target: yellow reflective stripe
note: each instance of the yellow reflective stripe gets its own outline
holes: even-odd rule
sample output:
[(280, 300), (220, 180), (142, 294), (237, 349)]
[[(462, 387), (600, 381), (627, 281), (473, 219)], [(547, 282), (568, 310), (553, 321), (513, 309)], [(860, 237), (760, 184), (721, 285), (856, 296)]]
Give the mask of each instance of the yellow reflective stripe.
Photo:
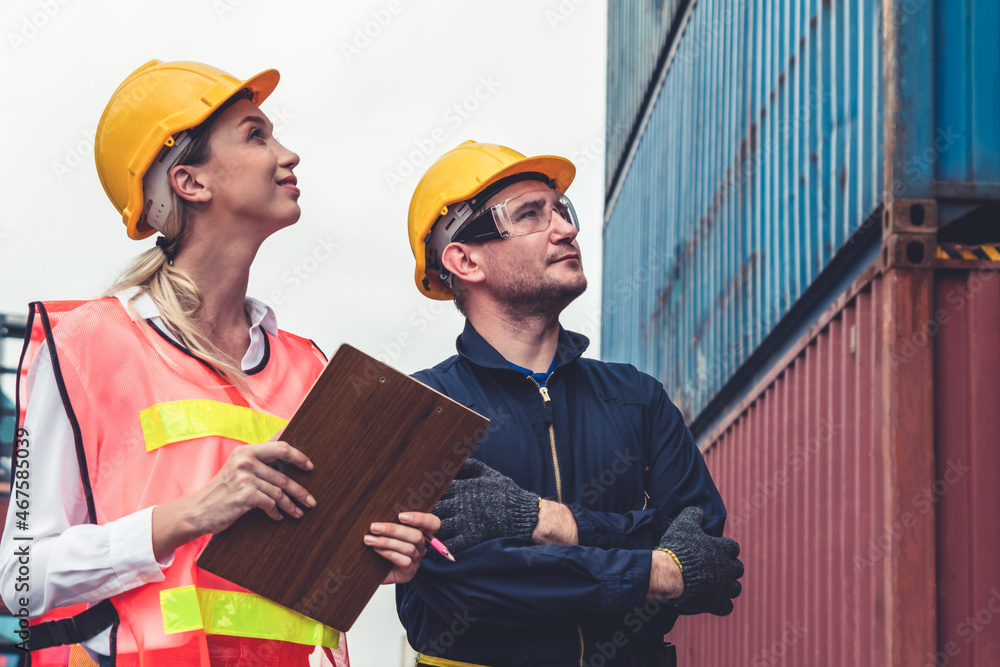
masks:
[(463, 662), (437, 657), (418, 654), (416, 662), (417, 665), (428, 665), (432, 667), (485, 667), (485, 666), (472, 663)]
[(164, 590), (160, 592), (160, 602), (165, 634), (170, 634), (202, 629), (204, 625), (195, 587), (192, 585), (183, 587)]
[(312, 646), (321, 646), (337, 649), (340, 632), (253, 593), (197, 588), (193, 585), (160, 591), (160, 601), (165, 635), (201, 629), (207, 634), (213, 634), (283, 641)]
[(278, 431), (287, 424), (287, 420), (248, 408), (210, 400), (182, 400), (156, 404), (140, 412), (140, 420), (147, 451), (151, 451), (168, 444), (208, 436), (221, 436), (242, 442), (255, 444), (267, 441)]

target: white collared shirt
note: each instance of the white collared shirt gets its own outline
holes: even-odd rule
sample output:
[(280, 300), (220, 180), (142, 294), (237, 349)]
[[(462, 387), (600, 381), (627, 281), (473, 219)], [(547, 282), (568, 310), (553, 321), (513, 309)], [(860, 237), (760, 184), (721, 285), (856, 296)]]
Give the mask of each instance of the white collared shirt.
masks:
[[(35, 444), (30, 450), (30, 520), (28, 534), (34, 538), (30, 543), (29, 591), (16, 591), (19, 562), (15, 557), (0, 560), (0, 594), (9, 610), (20, 610), (19, 598), (27, 597), (30, 616), (34, 617), (53, 609), (83, 602), (93, 604), (145, 584), (164, 580), (163, 570), (173, 562), (173, 554), (158, 563), (152, 549), (152, 508), (147, 508), (100, 526), (88, 523), (86, 502), (72, 429), (60, 396), (47, 347), (42, 346), (32, 363), (27, 378), (31, 399), (26, 412), (24, 426)], [(276, 317), (271, 307), (249, 296), (245, 301), (250, 318), (250, 345), (240, 364), (244, 372), (256, 368), (263, 360), (266, 349), (265, 334), (277, 335)], [(130, 303), (135, 312), (177, 343), (177, 339), (168, 332), (151, 297), (145, 293)], [(12, 554), (16, 552), (15, 534), (16, 503), (9, 503), (7, 521), (0, 545), (0, 553)], [(83, 644), (92, 653), (110, 655), (110, 630), (106, 630)], [(114, 294), (126, 309), (137, 287)]]

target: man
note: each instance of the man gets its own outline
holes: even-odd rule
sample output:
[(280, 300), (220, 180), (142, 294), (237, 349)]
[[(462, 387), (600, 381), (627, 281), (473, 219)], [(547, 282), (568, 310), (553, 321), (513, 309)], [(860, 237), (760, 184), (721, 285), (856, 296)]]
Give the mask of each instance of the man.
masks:
[(410, 202), (409, 229), (418, 289), (430, 298), (454, 300), (468, 322), (457, 342), (458, 355), (415, 377), (493, 420), (491, 428), (434, 511), (442, 518), (441, 536), (456, 554), (457, 563), (427, 559), (411, 584), (397, 587), (397, 607), (411, 644), (422, 654), (419, 665), (569, 665), (656, 664), (665, 634), (680, 613), (730, 613), (743, 571), (735, 541), (722, 537), (725, 508), (681, 415), (656, 380), (626, 364), (609, 364), (582, 358), (588, 339), (560, 328), (559, 315), (587, 286), (576, 236), (580, 225), (565, 192), (576, 173), (571, 161), (551, 156), (528, 158), (508, 148), (468, 141), (443, 156), (425, 173)]

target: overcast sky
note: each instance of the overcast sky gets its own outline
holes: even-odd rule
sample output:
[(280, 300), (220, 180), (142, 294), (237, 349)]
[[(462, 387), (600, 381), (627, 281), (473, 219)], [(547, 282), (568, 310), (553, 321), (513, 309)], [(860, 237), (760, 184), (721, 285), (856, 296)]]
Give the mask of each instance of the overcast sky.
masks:
[[(0, 147), (4, 208), (0, 221), (0, 312), (21, 314), (32, 300), (90, 298), (100, 293), (126, 262), (155, 241), (129, 241), (120, 217), (105, 196), (93, 165), (93, 134), (110, 94), (129, 73), (150, 59), (202, 61), (244, 78), (271, 67), (281, 71), (281, 84), (262, 107), (274, 123), (278, 139), (301, 156), (298, 175), (303, 215), (298, 223), (268, 239), (254, 263), (249, 293), (274, 304), (281, 328), (313, 338), (329, 355), (343, 341), (382, 358), (410, 373), (451, 356), (462, 321), (450, 303), (428, 301), (416, 291), (405, 225), (409, 198), (421, 174), (434, 159), (466, 139), (505, 144), (526, 154), (556, 154), (572, 158), (580, 171), (569, 192), (582, 219), (581, 245), (591, 289), (564, 313), (563, 325), (591, 335), (591, 356), (598, 353), (606, 34), (606, 2), (599, 0), (409, 1), (267, 2), (263, 0), (173, 0), (169, 3), (116, 0), (3, 0), (0, 69), (4, 83)], [(398, 665), (404, 633), (395, 618), (391, 589), (382, 589), (349, 635), (352, 663), (358, 665)]]

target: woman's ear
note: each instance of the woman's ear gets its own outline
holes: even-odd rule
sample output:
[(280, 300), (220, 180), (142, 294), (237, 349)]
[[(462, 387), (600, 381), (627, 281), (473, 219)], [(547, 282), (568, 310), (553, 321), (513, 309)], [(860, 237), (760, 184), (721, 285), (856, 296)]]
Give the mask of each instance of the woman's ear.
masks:
[(446, 246), (441, 256), (441, 263), (447, 271), (467, 283), (477, 283), (485, 280), (482, 262), (481, 244), (470, 244), (454, 242)]
[(177, 165), (171, 169), (169, 174), (170, 184), (173, 189), (182, 199), (194, 203), (207, 203), (211, 198), (211, 193), (200, 179), (200, 171), (197, 166), (187, 165)]

